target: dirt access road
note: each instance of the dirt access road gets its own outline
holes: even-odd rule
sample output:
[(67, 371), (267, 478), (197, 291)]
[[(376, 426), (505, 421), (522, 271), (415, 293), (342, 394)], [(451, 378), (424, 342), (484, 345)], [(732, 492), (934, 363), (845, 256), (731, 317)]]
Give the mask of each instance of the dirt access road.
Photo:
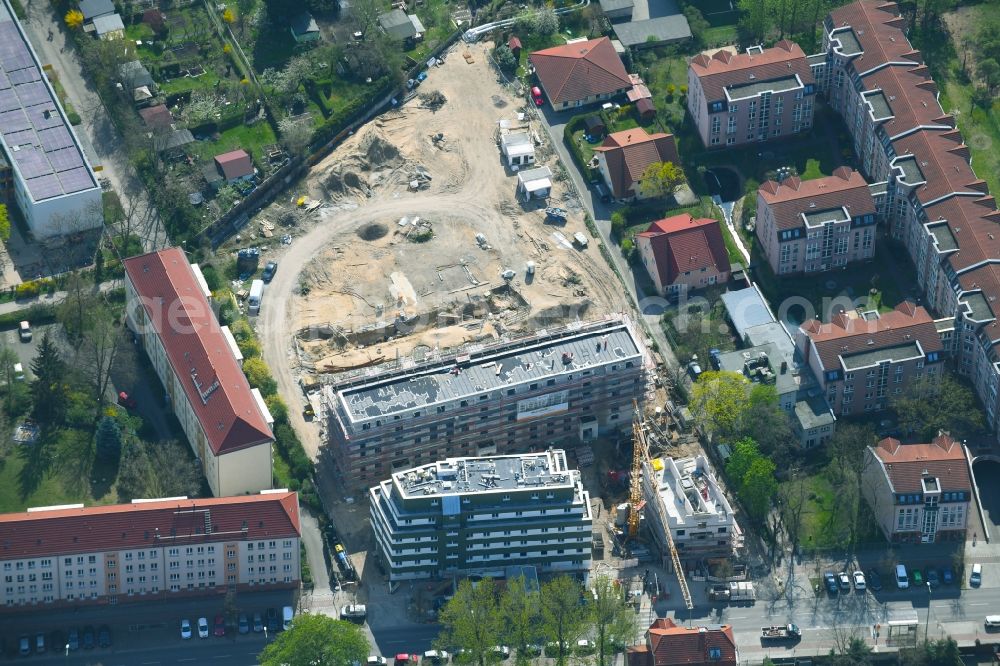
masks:
[[(562, 230), (546, 225), (536, 205), (522, 206), (514, 200), (516, 177), (503, 168), (494, 136), (499, 118), (517, 118), (517, 108), (525, 103), (499, 84), (485, 57), (490, 43), (469, 45), (459, 44), (448, 53), (444, 66), (432, 69), (420, 92), (441, 91), (448, 101), (437, 110), (425, 109), (418, 98), (368, 124), (313, 169), (308, 179), (290, 194), (297, 197), (305, 184), (311, 195), (327, 204), (304, 229), (300, 224), (289, 247), (269, 251), (266, 258), (279, 261), (280, 268), (266, 291), (262, 309), (256, 323), (265, 358), (288, 405), (291, 420), (311, 458), (315, 459), (322, 441), (319, 422), (306, 423), (301, 414), (306, 402), (300, 383), (301, 346), (295, 338), (303, 326), (324, 321), (336, 322), (343, 316), (334, 300), (325, 300), (321, 289), (313, 287), (306, 297), (298, 296), (304, 278), (309, 279), (308, 267), (333, 248), (345, 258), (325, 264), (323, 279), (329, 281), (379, 282), (392, 271), (415, 269), (416, 246), (401, 240), (391, 250), (396, 257), (357, 254), (358, 230), (375, 222), (395, 230), (399, 218), (416, 216), (433, 221), (441, 230), (438, 248), (447, 256), (458, 242), (475, 252), (474, 233), (485, 233), (496, 254), (472, 259), (472, 267), (496, 283), (498, 276), (488, 274), (500, 264), (522, 271), (525, 258), (537, 262), (539, 279), (522, 287), (534, 311), (562, 298), (585, 291), (592, 316), (628, 309), (628, 302), (613, 274), (595, 249), (580, 252), (554, 240), (557, 230), (570, 239), (575, 231), (585, 231), (581, 206), (567, 191), (567, 183), (556, 180), (553, 203), (570, 209), (569, 221)], [(368, 164), (360, 186), (354, 176), (343, 178), (344, 171), (371, 147), (370, 133), (376, 131), (389, 139), (406, 164)], [(433, 175), (428, 188), (413, 192), (407, 186), (414, 163)], [(558, 172), (552, 146), (538, 148), (537, 160)], [(567, 270), (580, 277), (571, 290), (559, 283), (558, 272)], [(431, 137), (440, 132), (445, 135), (445, 150), (435, 147)], [(468, 51), (474, 62), (462, 59)]]

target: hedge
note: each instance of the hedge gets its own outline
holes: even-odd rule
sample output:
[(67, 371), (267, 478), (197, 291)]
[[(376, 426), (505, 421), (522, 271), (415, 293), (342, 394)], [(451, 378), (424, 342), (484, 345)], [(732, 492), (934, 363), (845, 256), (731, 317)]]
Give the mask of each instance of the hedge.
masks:
[(352, 99), (349, 103), (337, 110), (333, 110), (314, 134), (311, 146), (313, 151), (321, 148), (349, 125), (361, 117), (379, 99), (390, 92), (392, 88), (392, 80), (386, 77), (376, 84), (375, 92), (369, 97), (361, 97)]
[(573, 134), (577, 131), (583, 128), (586, 117), (592, 114), (583, 114), (581, 115), (573, 116), (567, 123), (564, 128), (564, 141), (573, 157), (581, 174), (586, 178), (589, 173), (589, 169), (583, 157), (582, 151), (580, 147), (574, 139)]

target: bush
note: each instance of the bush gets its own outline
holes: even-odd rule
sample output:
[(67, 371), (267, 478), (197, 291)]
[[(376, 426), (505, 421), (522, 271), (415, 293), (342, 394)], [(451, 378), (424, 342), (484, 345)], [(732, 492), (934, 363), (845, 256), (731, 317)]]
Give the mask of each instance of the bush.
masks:
[(277, 385), (264, 361), (258, 357), (245, 359), (243, 365), (243, 370), (251, 386), (258, 388), (263, 396), (267, 397), (275, 394), (277, 390)]
[(628, 227), (628, 222), (624, 210), (619, 209), (612, 213), (611, 220), (611, 231), (613, 236), (619, 239)]
[(82, 119), (80, 115), (75, 111), (70, 111), (66, 113), (67, 118), (71, 125), (76, 126), (80, 125), (82, 123)]
[(588, 114), (582, 114), (571, 118), (564, 127), (564, 142), (569, 149), (579, 169), (585, 178), (589, 179), (589, 169), (586, 164), (583, 156), (581, 148), (574, 138), (573, 134), (584, 127), (584, 121)]

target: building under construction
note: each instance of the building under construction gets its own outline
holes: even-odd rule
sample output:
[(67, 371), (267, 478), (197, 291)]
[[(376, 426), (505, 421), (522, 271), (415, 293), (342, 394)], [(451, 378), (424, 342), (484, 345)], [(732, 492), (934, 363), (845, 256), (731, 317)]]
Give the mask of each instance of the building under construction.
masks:
[(668, 530), (681, 561), (687, 563), (705, 558), (730, 557), (742, 544), (742, 534), (736, 521), (734, 511), (716, 481), (704, 456), (699, 456), (677, 459), (666, 457), (647, 460), (643, 466), (643, 491), (645, 523), (664, 554), (668, 552), (667, 535)]
[(328, 444), (344, 484), (352, 490), (368, 487), (395, 472), (453, 456), (485, 456), (544, 449), (561, 442), (584, 441), (630, 429), (634, 401), (643, 402), (649, 356), (627, 316), (616, 316), (597, 321), (578, 323), (518, 339), (474, 345), (445, 354), (434, 354), (422, 361), (406, 360), (337, 377), (336, 382), (323, 388), (328, 420)]

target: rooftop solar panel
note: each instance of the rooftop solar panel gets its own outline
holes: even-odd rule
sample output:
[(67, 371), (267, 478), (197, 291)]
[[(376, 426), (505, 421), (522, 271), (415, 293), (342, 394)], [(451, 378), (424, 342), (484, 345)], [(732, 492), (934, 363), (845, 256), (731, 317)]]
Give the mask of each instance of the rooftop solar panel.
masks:
[(7, 153), (31, 196), (36, 201), (97, 187), (96, 180), (71, 130), (66, 123), (54, 94), (45, 79), (45, 74), (5, 3), (0, 3), (0, 130)]
[(62, 185), (55, 174), (50, 174), (40, 177), (28, 179), (25, 181), (29, 191), (35, 201), (51, 198), (62, 195), (63, 191)]
[(15, 93), (11, 88), (0, 90), (0, 113), (20, 108), (20, 101)]
[(78, 152), (72, 148), (66, 148), (46, 153), (48, 160), (54, 171), (59, 172), (67, 171), (84, 166), (82, 158)]
[(66, 193), (71, 193), (90, 189), (96, 185), (88, 169), (84, 167), (74, 169), (57, 174), (63, 188)]
[(21, 147), (19, 150), (12, 151), (12, 157), (17, 164), (24, 178), (30, 179), (50, 173), (54, 171), (43, 152), (29, 145)]
[(31, 129), (31, 125), (23, 110), (18, 109), (0, 113), (0, 131), (5, 135), (12, 132), (16, 132)]
[(32, 66), (26, 68), (14, 71), (9, 74), (9, 79), (12, 84), (17, 85), (41, 80), (41, 78), (37, 68)]
[(15, 91), (25, 107), (41, 104), (47, 102), (51, 102), (51, 96), (43, 83), (39, 81), (14, 86)]
[(63, 126), (59, 126), (53, 128), (40, 130), (38, 134), (43, 150), (49, 152), (74, 146), (72, 138), (67, 129)]
[(31, 123), (36, 130), (48, 129), (54, 127), (63, 126), (63, 122), (54, 104), (42, 104), (25, 109)]

